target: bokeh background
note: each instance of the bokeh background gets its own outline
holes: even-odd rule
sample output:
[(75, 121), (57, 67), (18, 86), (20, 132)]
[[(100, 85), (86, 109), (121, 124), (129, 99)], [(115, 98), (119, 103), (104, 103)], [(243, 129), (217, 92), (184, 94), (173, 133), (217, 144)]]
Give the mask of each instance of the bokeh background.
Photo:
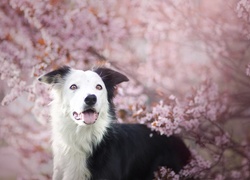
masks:
[(155, 175), (155, 179), (184, 179), (190, 176), (198, 177), (202, 179), (250, 179), (250, 125), (249, 120), (250, 76), (250, 0), (211, 1), (193, 0), (156, 0), (152, 1), (132, 0), (0, 0), (0, 97), (1, 102), (0, 113), (0, 179), (50, 179), (52, 172), (52, 156), (50, 146), (50, 126), (49, 103), (52, 99), (49, 94), (50, 87), (44, 85), (37, 82), (37, 78), (44, 73), (64, 65), (83, 70), (103, 66), (115, 69), (124, 73), (129, 77), (130, 81), (118, 87), (115, 101), (119, 123), (145, 123), (153, 130), (168, 136), (176, 134), (182, 137), (192, 151), (193, 157), (190, 163), (177, 175), (165, 167), (160, 168)]

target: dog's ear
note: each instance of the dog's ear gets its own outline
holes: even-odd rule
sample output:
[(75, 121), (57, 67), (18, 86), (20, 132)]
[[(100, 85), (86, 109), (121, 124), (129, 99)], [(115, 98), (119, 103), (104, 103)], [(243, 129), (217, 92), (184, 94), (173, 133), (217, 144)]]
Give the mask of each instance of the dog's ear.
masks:
[(116, 71), (106, 68), (96, 68), (98, 69), (94, 70), (102, 79), (104, 81), (105, 85), (106, 83), (112, 86), (116, 86), (116, 85), (126, 81), (129, 81), (129, 79), (124, 75)]
[(39, 77), (38, 80), (45, 83), (49, 84), (53, 84), (62, 83), (64, 78), (70, 71), (70, 67), (66, 66), (64, 66), (60, 68), (50, 72), (46, 74)]
[(108, 92), (108, 99), (111, 101), (114, 95), (115, 86), (123, 82), (129, 81), (129, 79), (124, 75), (116, 71), (106, 68), (97, 68), (97, 69), (93, 71), (96, 72), (102, 79), (105, 85)]

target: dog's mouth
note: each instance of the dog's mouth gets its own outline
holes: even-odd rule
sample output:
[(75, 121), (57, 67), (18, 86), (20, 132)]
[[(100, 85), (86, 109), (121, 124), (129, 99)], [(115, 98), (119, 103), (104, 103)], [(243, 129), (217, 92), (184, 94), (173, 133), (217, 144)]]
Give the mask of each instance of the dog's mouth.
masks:
[(84, 123), (89, 125), (90, 124), (96, 123), (95, 122), (97, 119), (99, 115), (99, 113), (97, 113), (95, 109), (87, 109), (82, 112), (81, 113), (73, 112), (73, 117), (77, 120), (83, 120)]

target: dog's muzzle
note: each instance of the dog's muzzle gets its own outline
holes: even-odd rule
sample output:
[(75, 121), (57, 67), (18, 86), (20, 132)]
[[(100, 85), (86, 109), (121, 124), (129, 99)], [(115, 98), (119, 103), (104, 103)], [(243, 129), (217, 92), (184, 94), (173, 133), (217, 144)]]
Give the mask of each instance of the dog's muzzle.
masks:
[(99, 115), (98, 111), (97, 113), (95, 109), (89, 108), (91, 109), (87, 109), (80, 113), (74, 112), (73, 113), (74, 118), (77, 120), (82, 120), (85, 124), (89, 125), (90, 124), (94, 124), (97, 119)]

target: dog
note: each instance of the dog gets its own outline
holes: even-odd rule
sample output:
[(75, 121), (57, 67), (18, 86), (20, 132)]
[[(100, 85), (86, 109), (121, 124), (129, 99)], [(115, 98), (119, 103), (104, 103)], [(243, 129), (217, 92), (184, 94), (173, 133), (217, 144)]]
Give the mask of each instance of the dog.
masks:
[(190, 156), (190, 151), (181, 139), (175, 136), (167, 137), (156, 132), (151, 131), (146, 125), (138, 124), (122, 124), (116, 123), (115, 108), (113, 102), (116, 86), (121, 83), (128, 81), (127, 77), (121, 73), (114, 70), (102, 67), (92, 70), (82, 71), (65, 66), (41, 76), (38, 80), (45, 83), (52, 85), (52, 90), (53, 100), (51, 104), (52, 139), (53, 159), (53, 180), (150, 180), (154, 178), (154, 172), (161, 166), (165, 166), (171, 169), (177, 173), (189, 162)]

